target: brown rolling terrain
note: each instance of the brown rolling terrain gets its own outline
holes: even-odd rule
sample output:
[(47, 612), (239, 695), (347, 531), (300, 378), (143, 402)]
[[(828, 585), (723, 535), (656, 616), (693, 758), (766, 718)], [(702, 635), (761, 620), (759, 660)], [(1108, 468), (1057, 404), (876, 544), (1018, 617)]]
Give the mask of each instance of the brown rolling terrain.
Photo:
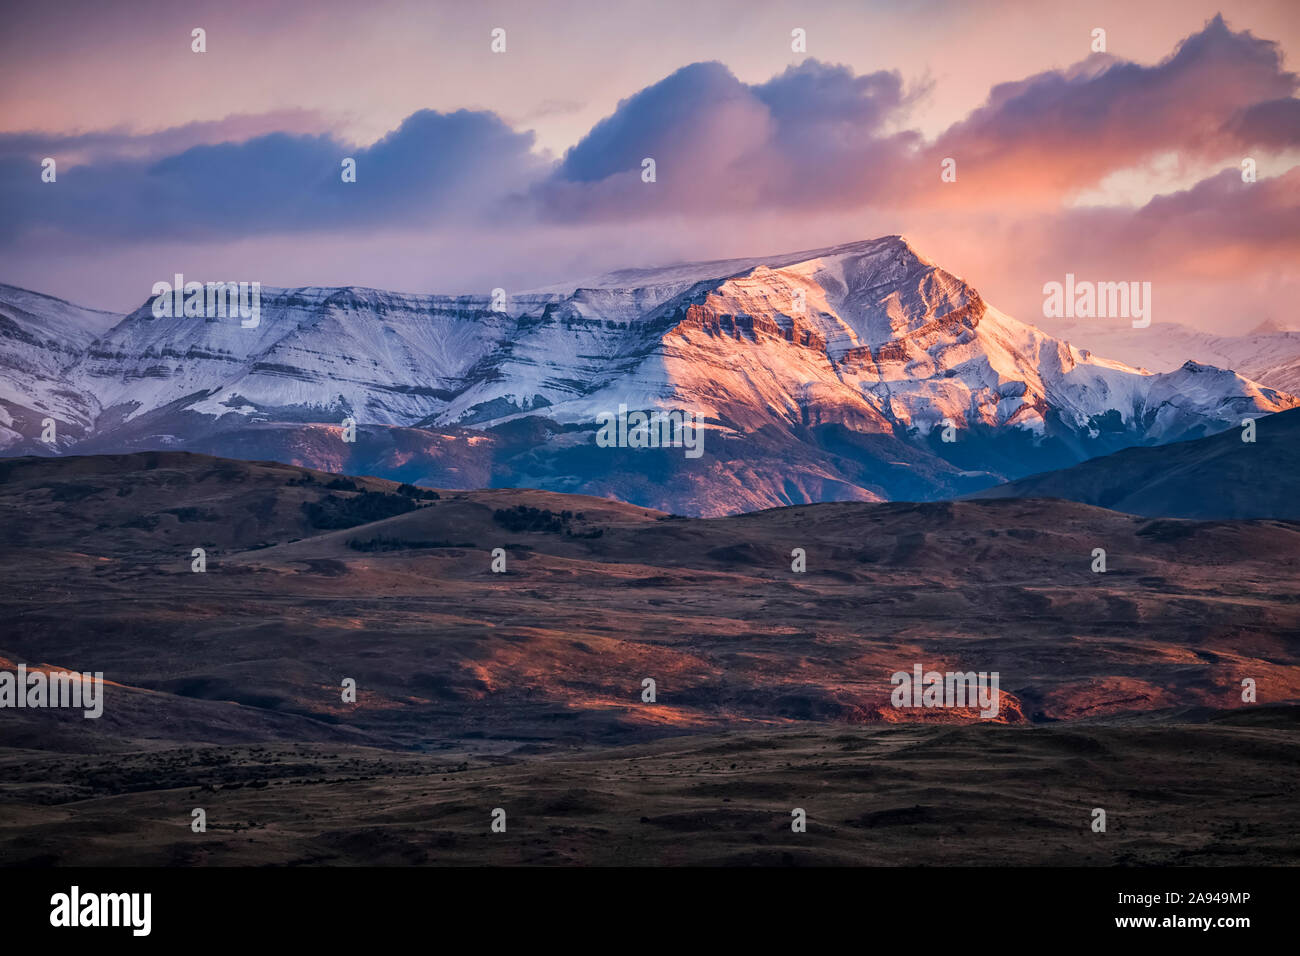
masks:
[[(104, 717), (54, 710), (0, 710), (0, 861), (86, 862), (925, 862), (891, 837), (927, 836), (986, 862), (1285, 862), (1280, 793), (1295, 790), (1294, 706), (1300, 699), (1300, 525), (1279, 520), (1206, 522), (1137, 518), (1076, 503), (1036, 500), (811, 505), (719, 519), (685, 519), (604, 499), (522, 490), (444, 492), (435, 500), (391, 482), (181, 453), (0, 461), (1, 670), (20, 663), (105, 673)], [(891, 672), (924, 669), (999, 672), (1003, 699), (995, 722), (968, 710), (895, 710), (889, 701)], [(190, 806), (218, 807), (242, 829), (197, 845), (187, 829)], [(1086, 813), (1105, 806), (1125, 807), (1126, 837), (1091, 843)], [(1045, 839), (996, 844), (995, 834), (1014, 813), (1040, 820)], [(512, 842), (483, 856), (488, 810), (509, 804)], [(808, 840), (790, 846), (789, 807), (810, 809)], [(1198, 826), (1171, 843), (1160, 835), (1177, 808)], [(79, 825), (116, 816), (101, 840), (77, 843)], [(1240, 681), (1256, 679), (1260, 704), (1241, 703)], [(340, 701), (342, 679), (357, 680), (358, 703)], [(189, 570), (194, 547), (207, 549), (207, 572)], [(806, 549), (807, 573), (790, 571), (793, 548)], [(1107, 573), (1090, 572), (1095, 547), (1107, 550)], [(507, 573), (491, 572), (492, 549), (506, 549)], [(657, 681), (657, 702), (641, 702), (644, 677)]]
[[(1263, 708), (1202, 723), (936, 726), (806, 724), (794, 729), (702, 734), (614, 748), (568, 748), (548, 754), (420, 754), (309, 744), (174, 748), (108, 756), (76, 756), (26, 750), (0, 750), (0, 863), (12, 865), (762, 865), (978, 866), (993, 865), (1296, 865), (1300, 760), (1293, 709)], [(490, 833), (491, 812), (506, 810), (506, 833)], [(205, 809), (207, 832), (190, 831), (192, 809)], [(791, 832), (791, 810), (807, 812), (807, 832)], [(1105, 834), (1090, 829), (1096, 806), (1108, 813)]]

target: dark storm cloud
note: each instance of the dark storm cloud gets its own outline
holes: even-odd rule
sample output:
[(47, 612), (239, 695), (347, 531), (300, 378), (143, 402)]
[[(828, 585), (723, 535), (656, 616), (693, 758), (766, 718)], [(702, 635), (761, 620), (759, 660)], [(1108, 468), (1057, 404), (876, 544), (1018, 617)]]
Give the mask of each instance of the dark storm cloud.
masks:
[(1268, 149), (1282, 149), (1300, 146), (1300, 99), (1284, 98), (1255, 104), (1240, 111), (1226, 124), (1225, 131), (1246, 147), (1262, 147)]
[[(624, 101), (566, 154), (555, 175), (533, 192), (547, 214), (562, 219), (602, 218), (636, 211), (647, 215), (742, 208), (754, 202), (776, 207), (865, 201), (886, 184), (909, 148), (920, 141), (919, 134), (884, 135), (883, 124), (901, 114), (908, 102), (900, 75), (885, 71), (857, 77), (849, 68), (808, 59), (761, 85), (745, 85), (720, 63), (694, 63)], [(642, 181), (642, 163), (647, 157), (656, 161), (653, 190)]]
[[(118, 134), (54, 138), (37, 134), (0, 134), (0, 204), (6, 211), (0, 234), (11, 241), (30, 230), (64, 230), (88, 237), (155, 238), (162, 236), (226, 237), (335, 228), (423, 225), (443, 219), (460, 222), (492, 216), (494, 203), (548, 167), (532, 151), (532, 134), (513, 131), (491, 113), (422, 111), (409, 116), (398, 129), (368, 147), (352, 147), (328, 135), (304, 135), (275, 132), (238, 142), (204, 143), (155, 159), (150, 140), (141, 145), (145, 157), (123, 157), (124, 145)], [(55, 185), (40, 181), (40, 161), (46, 154), (60, 161)], [(357, 160), (357, 182), (343, 184), (340, 165), (346, 156)], [(75, 159), (89, 151), (90, 161)]]

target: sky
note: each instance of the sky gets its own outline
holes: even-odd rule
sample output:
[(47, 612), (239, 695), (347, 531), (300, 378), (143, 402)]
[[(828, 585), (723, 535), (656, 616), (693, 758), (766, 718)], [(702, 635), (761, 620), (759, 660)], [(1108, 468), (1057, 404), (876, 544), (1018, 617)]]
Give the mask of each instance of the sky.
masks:
[[(409, 292), (515, 291), (592, 276), (611, 269), (807, 249), (901, 233), (926, 257), (970, 281), (994, 306), (1043, 326), (1043, 285), (1072, 273), (1082, 280), (1151, 282), (1153, 320), (1242, 333), (1266, 321), (1300, 328), (1300, 81), (1288, 56), (1300, 47), (1300, 4), (1293, 0), (1132, 0), (1086, 3), (1007, 0), (550, 2), (80, 2), (48, 1), (7, 10), (0, 49), (0, 280), (103, 309), (131, 310), (177, 271), (200, 281), (260, 281), (265, 285), (363, 285)], [(342, 159), (356, 160), (356, 182), (342, 182)], [(42, 181), (43, 159), (55, 159), (56, 181)], [(193, 52), (193, 29), (205, 30), (206, 52)], [(655, 159), (655, 182), (643, 182), (644, 158)], [(794, 29), (805, 31), (806, 50), (791, 49)], [(496, 28), (505, 31), (505, 52), (491, 49)]]

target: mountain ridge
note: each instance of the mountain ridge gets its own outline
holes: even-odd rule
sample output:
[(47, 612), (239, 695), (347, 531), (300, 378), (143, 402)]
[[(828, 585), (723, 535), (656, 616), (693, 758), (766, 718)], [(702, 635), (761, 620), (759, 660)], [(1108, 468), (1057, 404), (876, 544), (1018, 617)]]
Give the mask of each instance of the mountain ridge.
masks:
[(1116, 358), (1132, 366), (1157, 371), (1168, 371), (1189, 360), (1222, 368), (1231, 368), (1247, 378), (1276, 389), (1293, 393), (1300, 391), (1300, 330), (1286, 328), (1275, 320), (1267, 320), (1243, 335), (1223, 335), (1201, 331), (1173, 322), (1161, 322), (1146, 329), (1087, 327), (1077, 323), (1053, 326), (1052, 333), (1083, 348)]
[[(22, 382), (0, 401), (5, 454), (49, 452), (37, 439), (37, 422), (65, 408), (57, 450), (86, 452), (179, 447), (237, 456), (254, 445), (261, 457), (385, 474), (435, 485), (458, 479), (434, 462), (449, 455), (492, 482), (598, 493), (682, 513), (725, 514), (730, 500), (757, 507), (812, 501), (942, 497), (1060, 467), (1136, 444), (1155, 444), (1208, 434), (1237, 424), (1241, 417), (1296, 407), (1300, 400), (1227, 370), (1194, 365), (1154, 374), (1082, 350), (996, 310), (970, 284), (916, 252), (901, 234), (796, 253), (619, 271), (590, 280), (505, 296), (398, 294), (360, 287), (263, 288), (257, 328), (228, 319), (156, 319), (149, 300), (76, 352), (52, 377)], [(618, 409), (691, 409), (703, 419), (709, 453), (695, 467), (660, 452), (591, 455), (596, 417)], [(347, 417), (356, 420), (374, 457), (318, 447)], [(651, 474), (675, 490), (658, 492), (642, 487)], [(429, 465), (411, 472), (410, 456)]]
[(1141, 516), (1206, 520), (1255, 519), (1300, 520), (1300, 409), (1291, 409), (1255, 422), (1254, 441), (1243, 441), (1241, 432), (1231, 430), (1204, 438), (1152, 447), (1136, 447), (1088, 460), (1066, 469), (1035, 475), (966, 496), (969, 501), (1015, 498), (1047, 498), (1076, 502)]

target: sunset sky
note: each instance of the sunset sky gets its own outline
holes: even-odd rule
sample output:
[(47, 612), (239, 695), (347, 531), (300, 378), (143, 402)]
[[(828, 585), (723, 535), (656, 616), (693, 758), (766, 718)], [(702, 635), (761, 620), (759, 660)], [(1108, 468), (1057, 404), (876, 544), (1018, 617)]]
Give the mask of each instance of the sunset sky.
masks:
[[(483, 292), (559, 283), (621, 267), (789, 251), (902, 232), (928, 257), (971, 281), (992, 303), (1028, 322), (1042, 322), (1042, 285), (1072, 272), (1084, 279), (1152, 281), (1154, 321), (1244, 332), (1266, 320), (1300, 328), (1300, 83), (1290, 57), (1300, 46), (1300, 4), (1292, 0), (1128, 0), (1082, 4), (908, 0), (886, 2), (367, 2), (55, 2), (8, 9), (0, 39), (0, 280), (102, 308), (134, 309), (162, 278), (259, 281), (267, 285), (366, 285), (403, 291)], [(342, 158), (357, 159), (357, 183), (340, 182)], [(58, 160), (58, 182), (41, 182), (42, 158)], [(657, 182), (641, 182), (641, 159), (656, 158)], [(807, 31), (807, 54), (790, 51), (793, 28)], [(191, 52), (192, 28), (206, 29), (207, 53)], [(489, 50), (494, 27), (506, 30), (506, 53)], [(941, 162), (956, 159), (957, 182), (941, 182)], [(1255, 159), (1258, 181), (1242, 182), (1241, 161)], [(1090, 51), (1096, 27), (1106, 30), (1107, 53)]]

